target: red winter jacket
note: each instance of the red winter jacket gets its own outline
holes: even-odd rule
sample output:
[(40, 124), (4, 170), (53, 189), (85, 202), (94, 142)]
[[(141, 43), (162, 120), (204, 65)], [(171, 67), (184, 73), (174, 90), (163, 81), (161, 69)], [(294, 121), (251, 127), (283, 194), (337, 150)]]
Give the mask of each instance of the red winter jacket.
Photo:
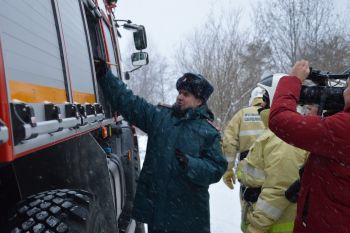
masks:
[(298, 201), (294, 232), (299, 233), (350, 233), (350, 107), (332, 116), (324, 118), (317, 116), (303, 116), (296, 112), (296, 106), (299, 99), (301, 87), (301, 83), (299, 79), (295, 77), (283, 77), (279, 82), (270, 112), (269, 125), (270, 129), (279, 137), (286, 142), (311, 152), (306, 164), (302, 178), (300, 193)]

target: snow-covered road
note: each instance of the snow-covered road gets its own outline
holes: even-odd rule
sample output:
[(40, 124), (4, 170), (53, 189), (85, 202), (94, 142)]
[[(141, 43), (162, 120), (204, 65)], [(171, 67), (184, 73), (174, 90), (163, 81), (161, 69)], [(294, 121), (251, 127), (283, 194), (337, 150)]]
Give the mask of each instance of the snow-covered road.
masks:
[[(210, 194), (210, 200), (211, 222), (211, 233), (240, 233), (240, 207), (238, 193), (239, 189), (239, 185), (236, 185), (233, 191), (228, 189), (221, 180), (218, 183), (211, 185), (209, 190)], [(142, 163), (144, 158), (146, 148), (147, 140), (147, 135), (139, 135), (138, 138), (141, 159)]]

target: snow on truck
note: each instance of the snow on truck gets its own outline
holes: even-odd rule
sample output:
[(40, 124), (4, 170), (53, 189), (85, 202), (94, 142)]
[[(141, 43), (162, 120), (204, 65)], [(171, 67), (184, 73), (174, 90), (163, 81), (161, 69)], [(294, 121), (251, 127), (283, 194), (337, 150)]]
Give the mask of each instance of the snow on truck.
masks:
[[(122, 119), (111, 108), (98, 87), (94, 65), (96, 57), (106, 60), (115, 76), (122, 79), (117, 25), (113, 10), (116, 6), (116, 0), (0, 0), (0, 232), (87, 232), (91, 233), (144, 232), (144, 226), (131, 219), (132, 202), (136, 189), (136, 182), (140, 168), (137, 140), (134, 128)], [(145, 49), (147, 45), (144, 27), (126, 21), (123, 27), (133, 29), (135, 46), (137, 50)], [(144, 65), (148, 62), (147, 53), (141, 52), (132, 53), (132, 58), (137, 67)]]

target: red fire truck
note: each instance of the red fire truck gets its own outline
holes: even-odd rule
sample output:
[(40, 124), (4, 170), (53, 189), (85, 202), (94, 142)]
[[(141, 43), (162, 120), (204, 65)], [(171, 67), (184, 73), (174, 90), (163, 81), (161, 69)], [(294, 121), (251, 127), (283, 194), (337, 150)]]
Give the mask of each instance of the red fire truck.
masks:
[[(116, 0), (2, 0), (0, 4), (0, 232), (87, 232), (91, 233), (110, 232), (144, 232), (143, 225), (131, 219), (131, 209), (140, 167), (137, 141), (134, 128), (122, 119), (110, 106), (103, 96), (96, 80), (94, 64), (96, 57), (107, 61), (115, 76), (122, 79), (123, 75), (120, 64), (121, 57), (118, 42), (117, 20), (113, 14), (117, 14)], [(144, 27), (126, 21), (123, 27), (133, 29), (135, 46), (137, 50), (145, 49), (147, 45)], [(131, 55), (139, 66), (146, 64), (145, 52), (139, 51)]]

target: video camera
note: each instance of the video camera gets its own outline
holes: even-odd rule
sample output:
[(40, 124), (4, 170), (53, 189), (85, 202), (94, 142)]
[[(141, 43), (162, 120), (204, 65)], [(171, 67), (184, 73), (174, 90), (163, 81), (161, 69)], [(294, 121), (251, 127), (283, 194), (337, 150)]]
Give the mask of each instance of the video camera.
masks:
[(299, 104), (303, 105), (304, 104), (319, 104), (319, 112), (320, 116), (324, 109), (331, 112), (337, 112), (343, 110), (344, 106), (343, 92), (345, 88), (346, 81), (350, 76), (350, 68), (345, 71), (341, 74), (335, 74), (328, 72), (317, 70), (310, 68), (310, 73), (307, 79), (312, 81), (313, 86), (303, 85), (301, 91)]

